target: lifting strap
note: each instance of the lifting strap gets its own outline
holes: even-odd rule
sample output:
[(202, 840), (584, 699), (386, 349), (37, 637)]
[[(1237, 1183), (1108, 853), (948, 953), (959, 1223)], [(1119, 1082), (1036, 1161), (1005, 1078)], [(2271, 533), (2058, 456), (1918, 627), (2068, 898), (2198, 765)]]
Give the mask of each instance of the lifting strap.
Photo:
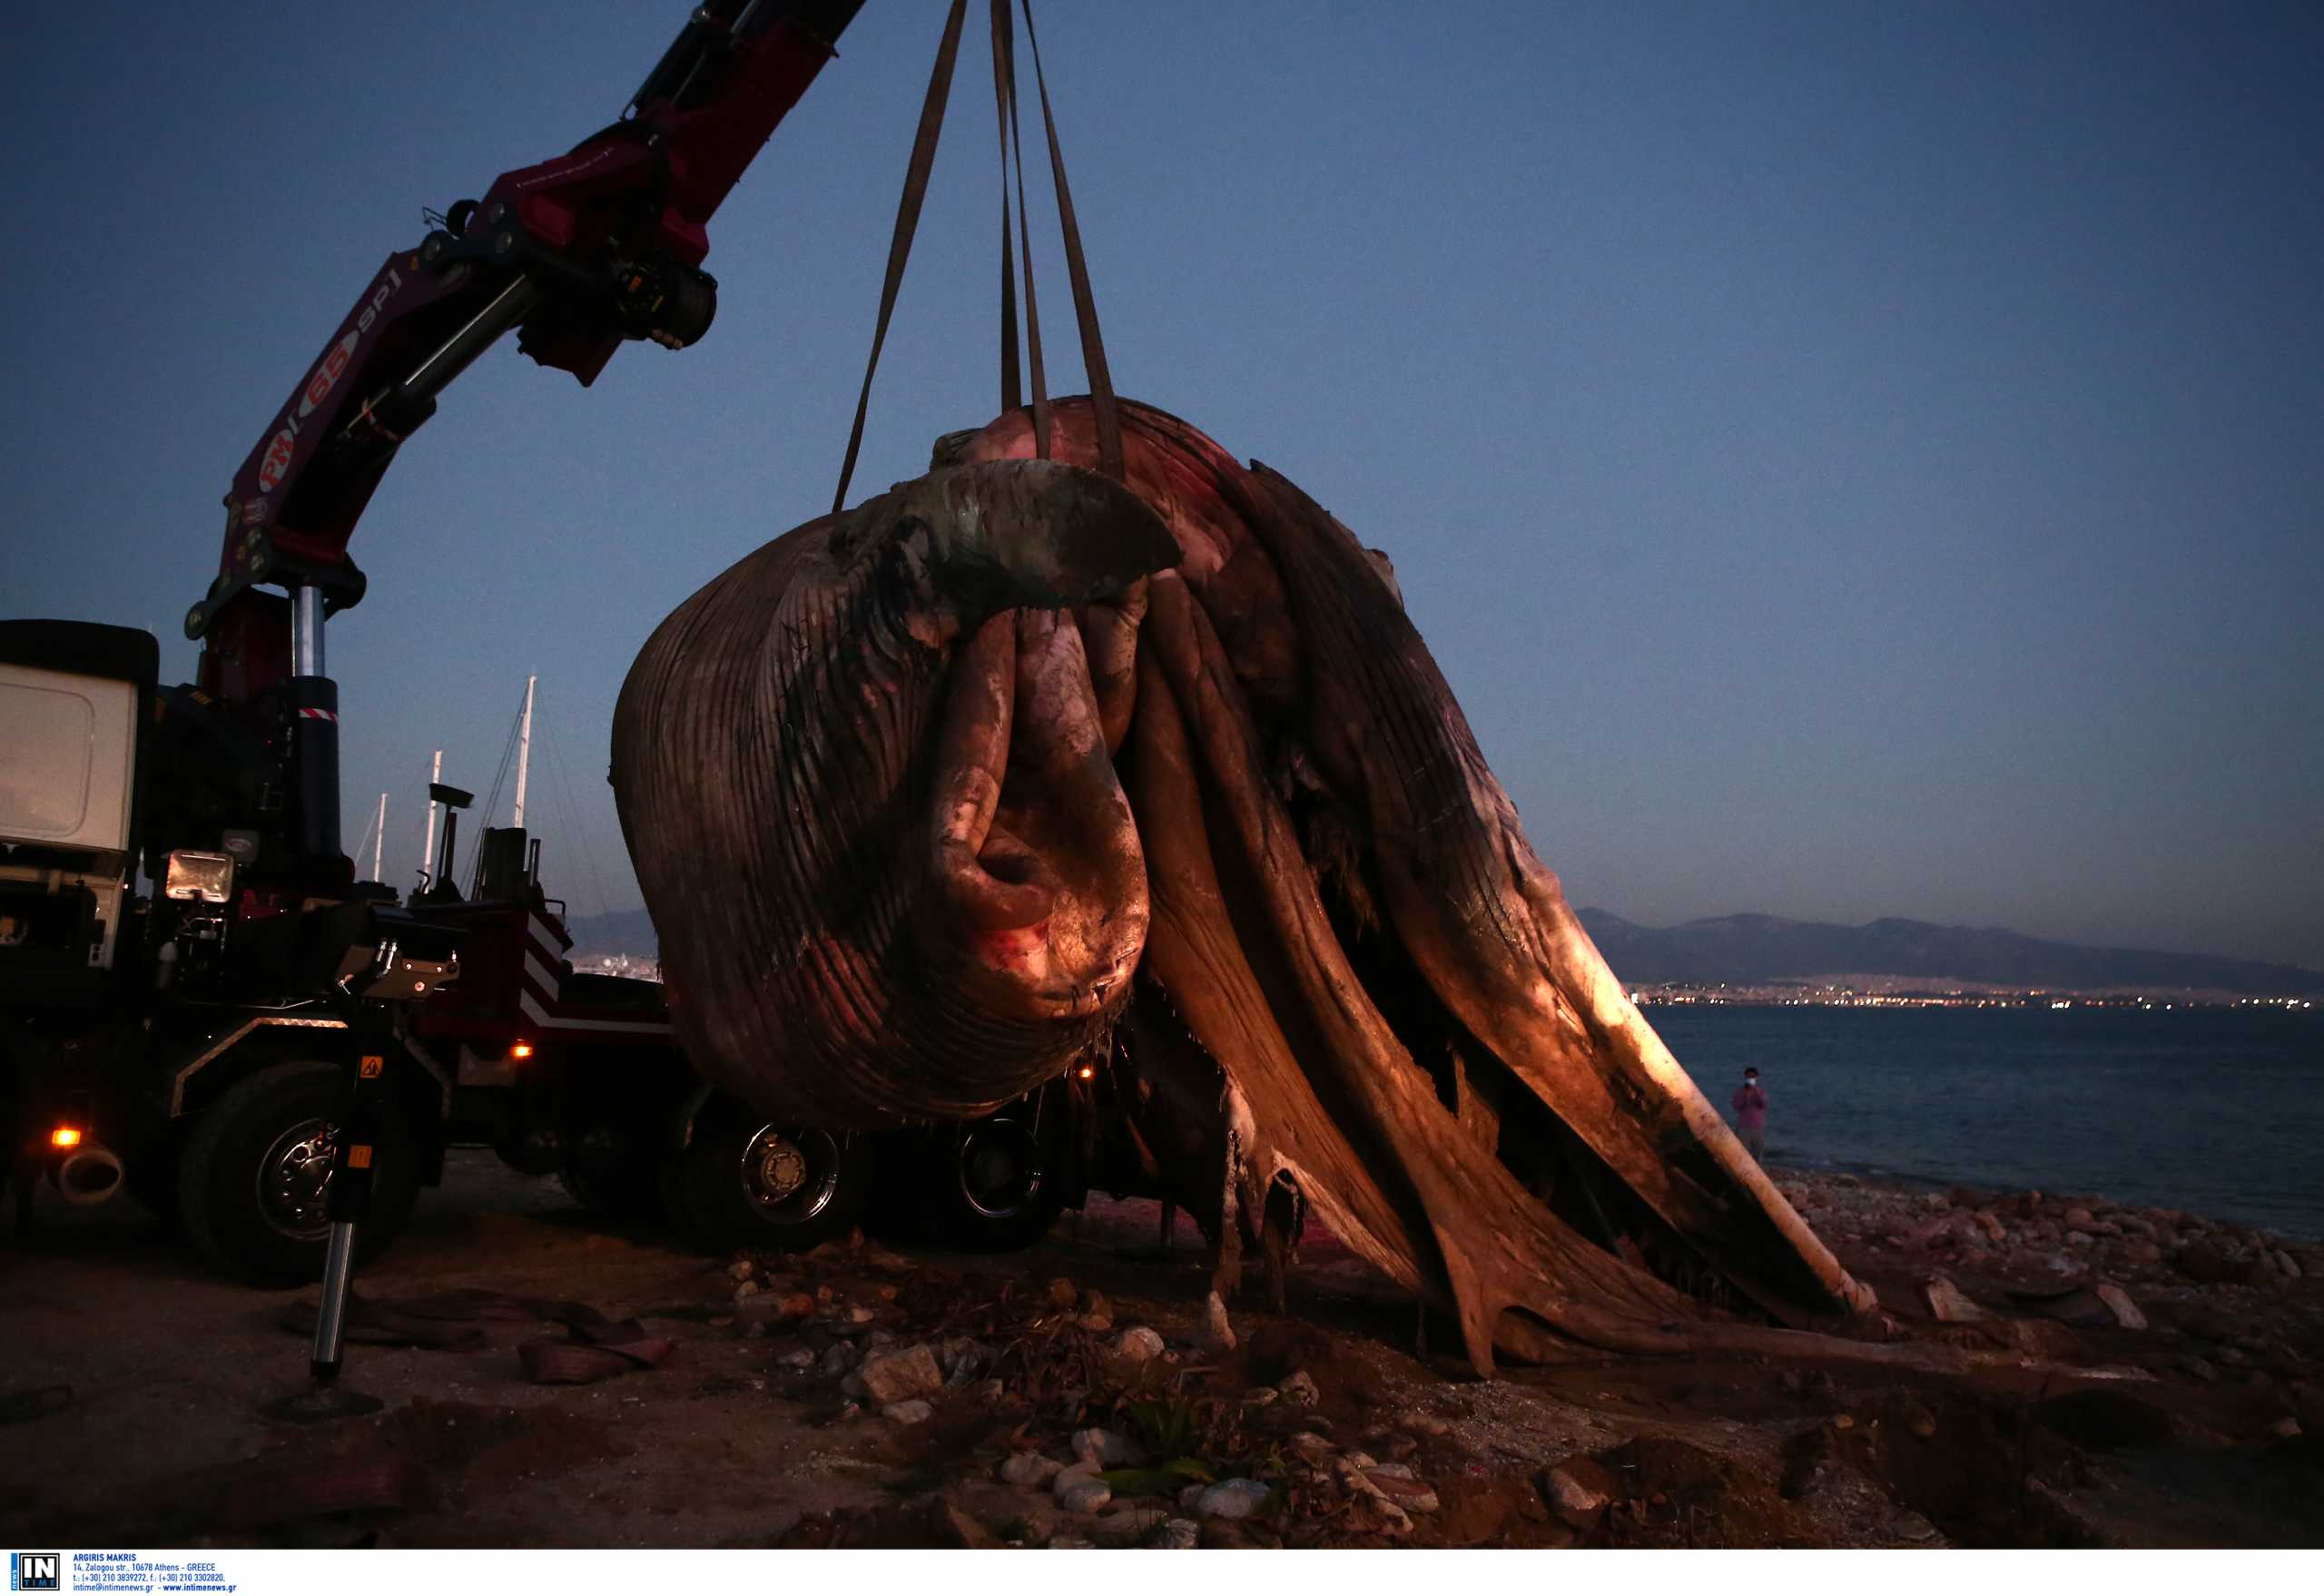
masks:
[(902, 280), (934, 161), (965, 14), (966, 0), (952, 0), (917, 131), (898, 212), (872, 347), (832, 508), (834, 515), (844, 507), (846, 494), (860, 451), (872, 380)]
[(1060, 227), (1076, 310), (1084, 363), (1096, 420), (1101, 473), (1120, 481), (1124, 475), (1118, 407), (1110, 379), (1083, 250), (1041, 63), (1029, 0), (1021, 0), (1029, 44), (1032, 50), (1059, 215)]
[[(1025, 325), (1037, 456), (1050, 458), (1050, 419), (1035, 285), (1016, 94), (1012, 23), (1009, 0), (992, 0), (990, 18), (997, 123), (1002, 154), (1001, 398), (1003, 412), (1021, 408), (1015, 307), (1015, 258), (1022, 256), (1025, 293)], [(832, 508), (843, 510), (865, 428), (870, 391), (903, 278), (940, 140), (967, 1), (952, 0), (921, 113), (899, 205), (873, 339)], [(1099, 470), (1119, 480), (1124, 475), (1118, 406), (1105, 354), (1083, 249), (1028, 0), (1019, 0), (1033, 55), (1068, 274), (1098, 433)], [(1009, 192), (1012, 165), (1016, 190), (1017, 250), (1012, 256)]]
[(1013, 60), (1009, 33), (1009, 0), (992, 0), (990, 10), (990, 36), (1000, 167), (1001, 320), (1000, 384), (1002, 413), (1022, 407), (1019, 369), (1009, 186), (1010, 170), (1009, 136), (1014, 117)]
[[(1010, 0), (991, 0), (991, 19), (998, 61), (995, 85), (997, 102), (1004, 108), (1013, 155), (1026, 300), (1026, 324), (1030, 373), (1036, 457), (1042, 459), (1050, 458), (1050, 419), (1029, 225), (1030, 208), (1024, 191), (1024, 169), (1017, 97)], [(1006, 366), (1009, 356), (1004, 352), (1004, 414), (1022, 405), (1006, 387)], [(1009, 177), (1004, 168), (1004, 198)], [(1004, 306), (1005, 315), (1014, 307)]]

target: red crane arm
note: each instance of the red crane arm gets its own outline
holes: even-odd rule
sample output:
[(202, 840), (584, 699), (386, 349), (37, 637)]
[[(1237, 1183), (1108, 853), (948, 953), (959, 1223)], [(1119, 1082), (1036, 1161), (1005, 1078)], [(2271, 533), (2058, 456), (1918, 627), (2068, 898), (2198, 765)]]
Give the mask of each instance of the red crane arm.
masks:
[(698, 6), (619, 120), (560, 157), (498, 175), (478, 201), (455, 204), (417, 248), (389, 255), (232, 479), (218, 576), (185, 620), (186, 635), (204, 641), (200, 685), (226, 700), (246, 702), (290, 676), (289, 602), (260, 586), (317, 587), (332, 611), (360, 601), (365, 580), (346, 552), (356, 524), (401, 443), (434, 412), (436, 394), (511, 327), (532, 359), (590, 383), (625, 339), (646, 338), (681, 349), (705, 332), (715, 310), (715, 281), (700, 268), (710, 248), (706, 224), (777, 125), (818, 74), (862, 0), (711, 0)]

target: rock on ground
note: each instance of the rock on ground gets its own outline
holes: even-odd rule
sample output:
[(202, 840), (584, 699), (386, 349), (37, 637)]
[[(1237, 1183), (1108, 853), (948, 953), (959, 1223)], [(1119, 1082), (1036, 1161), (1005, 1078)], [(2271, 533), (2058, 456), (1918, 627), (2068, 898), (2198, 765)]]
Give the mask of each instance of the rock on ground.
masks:
[(1063, 1469), (1063, 1464), (1037, 1452), (1016, 1452), (1004, 1461), (998, 1471), (1000, 1478), (1007, 1483), (1029, 1487), (1047, 1487)]
[(1553, 1506), (1564, 1512), (1581, 1514), (1592, 1513), (1606, 1506), (1610, 1499), (1603, 1493), (1585, 1486), (1564, 1468), (1552, 1468), (1546, 1473), (1542, 1482), (1544, 1492)]
[(1169, 1515), (1163, 1509), (1123, 1507), (1105, 1513), (1098, 1519), (1090, 1532), (1093, 1538), (1102, 1545), (1127, 1546), (1136, 1543), (1164, 1522)]
[(1967, 1323), (1988, 1319), (1993, 1315), (1972, 1300), (1951, 1280), (1942, 1276), (1933, 1276), (1925, 1283), (1924, 1293), (1933, 1316), (1943, 1323)]
[(1403, 1465), (1384, 1464), (1364, 1471), (1370, 1484), (1406, 1512), (1431, 1513), (1438, 1511), (1441, 1504), (1439, 1495), (1431, 1485), (1412, 1476), (1409, 1468)]
[(2126, 1328), (2139, 1330), (2148, 1328), (2148, 1321), (2131, 1297), (2120, 1287), (2110, 1283), (2102, 1283), (2095, 1287), (2095, 1294), (2111, 1312), (2116, 1323)]
[(856, 1369), (865, 1394), (882, 1404), (896, 1403), (931, 1394), (942, 1388), (944, 1377), (930, 1347), (921, 1343), (901, 1350), (866, 1358)]
[(1131, 1466), (1138, 1461), (1138, 1455), (1126, 1437), (1101, 1427), (1090, 1427), (1073, 1433), (1070, 1443), (1078, 1460), (1099, 1469), (1109, 1469)]
[(1166, 1349), (1165, 1340), (1157, 1331), (1146, 1326), (1137, 1326), (1121, 1332), (1109, 1349), (1114, 1356), (1125, 1364), (1141, 1365), (1162, 1354)]
[(1236, 1478), (1201, 1488), (1194, 1502), (1194, 1509), (1199, 1515), (1234, 1520), (1246, 1519), (1256, 1513), (1264, 1503), (1269, 1488), (1259, 1481)]
[(1095, 1513), (1111, 1502), (1113, 1493), (1110, 1487), (1093, 1474), (1061, 1474), (1056, 1495), (1059, 1503), (1066, 1511), (1078, 1514)]
[(1232, 1328), (1223, 1297), (1217, 1291), (1209, 1293), (1206, 1305), (1204, 1344), (1213, 1350), (1224, 1351), (1232, 1350), (1236, 1346), (1236, 1337)]

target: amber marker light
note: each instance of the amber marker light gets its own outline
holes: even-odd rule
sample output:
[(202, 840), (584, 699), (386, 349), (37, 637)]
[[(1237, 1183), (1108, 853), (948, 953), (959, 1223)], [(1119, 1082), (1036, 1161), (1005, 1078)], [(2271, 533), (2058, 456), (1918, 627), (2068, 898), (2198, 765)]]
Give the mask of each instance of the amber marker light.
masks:
[(520, 1041), (512, 1045), (509, 1050), (509, 1055), (512, 1059), (522, 1060), (531, 1058), (535, 1052), (534, 1045), (525, 1041)]
[(1084, 1065), (1079, 1068), (1078, 1071), (1078, 1078), (1085, 1080), (1094, 1078), (1094, 1066)]
[(69, 1126), (60, 1126), (52, 1131), (50, 1140), (52, 1147), (60, 1149), (69, 1149), (79, 1147), (83, 1139), (84, 1134), (80, 1128)]

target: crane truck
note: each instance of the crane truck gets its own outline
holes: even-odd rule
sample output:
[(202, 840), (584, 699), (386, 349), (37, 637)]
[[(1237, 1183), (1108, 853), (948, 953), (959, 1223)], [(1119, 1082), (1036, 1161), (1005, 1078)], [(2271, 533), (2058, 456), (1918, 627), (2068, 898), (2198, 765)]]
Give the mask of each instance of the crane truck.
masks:
[(202, 647), (194, 683), (162, 685), (157, 641), (146, 631), (63, 619), (0, 621), (0, 1128), (21, 1225), (43, 1186), (84, 1204), (126, 1192), (175, 1222), (212, 1266), (260, 1284), (315, 1279), (333, 1233), (330, 1182), (348, 1179), (350, 1104), (367, 1104), (359, 1147), (369, 1211), (346, 1227), (356, 1260), (387, 1245), (454, 1147), (487, 1147), (521, 1172), (559, 1175), (584, 1204), (619, 1216), (663, 1213), (697, 1244), (807, 1246), (860, 1221), (880, 1198), (971, 1246), (1028, 1245), (1085, 1191), (1095, 1084), (1086, 1068), (983, 1119), (871, 1136), (771, 1122), (701, 1079), (675, 1045), (655, 982), (574, 971), (564, 905), (542, 889), (539, 844), (520, 826), (486, 829), (465, 892), (452, 867), (466, 791), (432, 785), (446, 821), (433, 866), (410, 893), (359, 879), (340, 842), (338, 691), (325, 666), (326, 623), (366, 596), (347, 545), (381, 477), (448, 384), (507, 332), (532, 360), (590, 383), (627, 340), (685, 349), (711, 328), (718, 284), (704, 269), (710, 217), (829, 58), (861, 0), (709, 0), (695, 9), (618, 120), (557, 158), (503, 173), (384, 261), (232, 478), (218, 574), (183, 624)]

